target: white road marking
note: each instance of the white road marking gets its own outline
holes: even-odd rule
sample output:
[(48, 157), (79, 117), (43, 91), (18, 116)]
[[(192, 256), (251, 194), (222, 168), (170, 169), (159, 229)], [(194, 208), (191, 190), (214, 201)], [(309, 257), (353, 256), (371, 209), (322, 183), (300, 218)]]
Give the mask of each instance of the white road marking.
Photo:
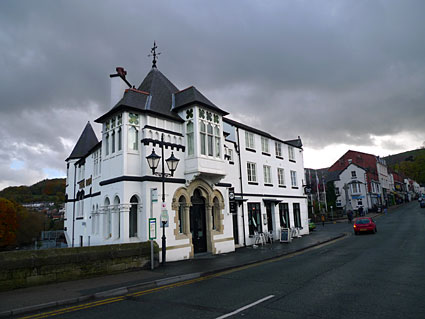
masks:
[(221, 316), (216, 318), (217, 319), (222, 319), (227, 318), (245, 310), (256, 305), (274, 297), (274, 295), (270, 295), (268, 296), (263, 298), (257, 301), (240, 308), (232, 312)]

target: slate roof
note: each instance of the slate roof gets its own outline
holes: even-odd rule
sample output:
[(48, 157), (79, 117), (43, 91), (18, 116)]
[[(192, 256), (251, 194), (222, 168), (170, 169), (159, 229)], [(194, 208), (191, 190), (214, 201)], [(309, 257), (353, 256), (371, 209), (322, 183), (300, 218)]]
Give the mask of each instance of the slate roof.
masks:
[(215, 105), (209, 100), (199, 91), (193, 86), (191, 86), (174, 94), (174, 102), (173, 111), (176, 111), (181, 108), (188, 105), (195, 104), (199, 104), (210, 109), (219, 113), (222, 115), (230, 114), (222, 110)]
[(98, 140), (96, 136), (90, 123), (91, 122), (88, 122), (84, 129), (75, 146), (73, 150), (67, 160), (72, 159), (78, 159), (83, 157), (86, 156), (91, 149), (98, 144)]
[[(302, 148), (302, 143), (300, 137), (296, 140), (284, 141), (276, 137), (275, 137), (268, 133), (255, 128), (249, 126), (230, 119), (228, 118), (223, 118), (223, 121), (233, 126), (241, 128), (247, 131), (252, 132), (265, 137), (293, 146), (298, 148)], [(298, 142), (291, 142), (293, 141), (300, 141)]]
[(122, 99), (108, 112), (94, 121), (100, 123), (115, 113), (125, 110), (130, 110), (141, 112), (153, 113), (157, 115), (161, 115), (167, 118), (178, 121), (183, 121), (176, 113), (171, 110), (172, 102), (172, 95), (180, 90), (170, 81), (156, 68), (152, 68), (138, 88), (139, 89), (126, 89)]
[(288, 144), (290, 145), (298, 148), (302, 148), (303, 145), (301, 140), (299, 136), (298, 138), (293, 140), (288, 140), (284, 142)]

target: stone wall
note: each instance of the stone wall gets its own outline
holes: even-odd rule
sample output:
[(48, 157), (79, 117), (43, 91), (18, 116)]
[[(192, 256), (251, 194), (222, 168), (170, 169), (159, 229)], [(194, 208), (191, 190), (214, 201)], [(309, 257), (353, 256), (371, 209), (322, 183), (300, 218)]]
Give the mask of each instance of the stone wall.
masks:
[[(69, 248), (28, 251), (16, 251), (0, 253), (0, 291), (50, 283), (64, 281), (79, 279), (150, 267), (150, 242), (138, 243), (115, 245)], [(159, 256), (159, 249), (155, 242), (154, 262), (158, 264)]]

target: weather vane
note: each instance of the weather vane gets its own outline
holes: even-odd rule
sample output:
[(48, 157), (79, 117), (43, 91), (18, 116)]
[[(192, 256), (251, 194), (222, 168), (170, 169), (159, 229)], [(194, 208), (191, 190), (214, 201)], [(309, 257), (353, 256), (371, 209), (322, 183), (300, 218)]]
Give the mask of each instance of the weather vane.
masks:
[(154, 45), (151, 49), (151, 54), (148, 55), (148, 57), (153, 57), (152, 66), (152, 68), (156, 68), (157, 56), (161, 54), (161, 52), (156, 53), (156, 49), (159, 47), (156, 46), (156, 42), (154, 40)]

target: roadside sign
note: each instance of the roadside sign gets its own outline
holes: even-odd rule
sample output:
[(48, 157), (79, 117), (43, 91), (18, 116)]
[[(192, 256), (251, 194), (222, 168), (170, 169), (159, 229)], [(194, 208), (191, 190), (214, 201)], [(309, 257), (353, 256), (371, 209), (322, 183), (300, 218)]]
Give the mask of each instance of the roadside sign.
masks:
[(157, 238), (156, 218), (149, 218), (149, 240), (153, 240)]
[(164, 221), (165, 223), (164, 227), (168, 227), (168, 219), (169, 221), (168, 211), (165, 209), (164, 208), (161, 212), (160, 219), (161, 223), (161, 227)]
[(158, 192), (157, 188), (151, 188), (151, 201), (153, 202), (157, 202), (158, 200)]

